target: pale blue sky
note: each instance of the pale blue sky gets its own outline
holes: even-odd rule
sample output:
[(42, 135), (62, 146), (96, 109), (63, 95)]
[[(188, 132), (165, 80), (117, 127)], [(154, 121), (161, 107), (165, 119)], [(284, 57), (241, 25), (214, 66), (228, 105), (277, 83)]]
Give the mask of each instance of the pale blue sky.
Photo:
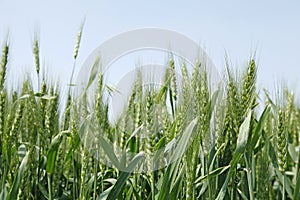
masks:
[(52, 76), (58, 76), (63, 79), (68, 78), (71, 72), (73, 60), (72, 56), (77, 32), (84, 15), (87, 15), (77, 66), (77, 70), (94, 48), (114, 35), (133, 29), (148, 27), (158, 27), (177, 31), (191, 38), (205, 47), (209, 56), (220, 70), (224, 70), (224, 63), (225, 51), (234, 65), (243, 68), (251, 54), (256, 50), (259, 63), (259, 72), (258, 77), (259, 85), (272, 89), (277, 81), (288, 80), (292, 87), (296, 88), (299, 83), (300, 71), (300, 1), (264, 1), (260, 0), (244, 1), (231, 0), (223, 1), (178, 1), (154, 0), (148, 1), (140, 0), (114, 1), (92, 0), (88, 1), (68, 0), (35, 1), (31, 0), (18, 1), (14, 0), (0, 0), (0, 43), (3, 44), (9, 29), (9, 38), (12, 49), (10, 63), (10, 79), (15, 82), (20, 73), (34, 68), (31, 44), (36, 28), (39, 29), (41, 44), (41, 53), (42, 61), (49, 70)]

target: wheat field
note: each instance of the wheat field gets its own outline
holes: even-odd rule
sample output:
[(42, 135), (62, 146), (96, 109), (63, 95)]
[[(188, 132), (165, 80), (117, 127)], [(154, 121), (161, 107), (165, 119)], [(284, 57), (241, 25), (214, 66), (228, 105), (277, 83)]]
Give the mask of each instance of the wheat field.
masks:
[[(79, 97), (74, 97), (71, 85), (67, 94), (67, 100), (63, 102), (61, 86), (50, 82), (50, 78), (40, 73), (39, 42), (36, 38), (33, 43), (33, 54), (37, 83), (30, 79), (25, 80), (16, 90), (7, 90), (10, 80), (7, 76), (7, 68), (10, 56), (10, 45), (5, 41), (2, 47), (0, 73), (0, 198), (5, 200), (16, 199), (81, 199), (106, 200), (121, 199), (144, 199), (155, 200), (178, 199), (251, 199), (300, 199), (300, 107), (293, 92), (286, 88), (279, 89), (277, 99), (266, 91), (258, 93), (256, 86), (257, 66), (254, 58), (249, 60), (248, 64), (240, 74), (235, 73), (227, 62), (223, 87), (212, 89), (204, 63), (196, 63), (190, 73), (183, 62), (179, 67), (171, 56), (166, 71), (164, 84), (158, 88), (142, 87), (142, 76), (137, 77), (126, 107), (124, 111), (114, 124), (109, 121), (110, 106), (107, 97), (110, 89), (105, 82), (106, 73), (91, 71), (88, 87), (93, 83), (97, 85), (92, 105), (87, 99), (87, 87)], [(80, 48), (81, 28), (79, 32), (74, 51), (74, 69)], [(182, 78), (179, 85), (175, 75), (175, 69), (180, 69)], [(98, 67), (102, 61), (96, 60), (94, 66)], [(33, 84), (38, 85), (38, 90), (34, 89)], [(73, 83), (73, 75), (69, 83)]]

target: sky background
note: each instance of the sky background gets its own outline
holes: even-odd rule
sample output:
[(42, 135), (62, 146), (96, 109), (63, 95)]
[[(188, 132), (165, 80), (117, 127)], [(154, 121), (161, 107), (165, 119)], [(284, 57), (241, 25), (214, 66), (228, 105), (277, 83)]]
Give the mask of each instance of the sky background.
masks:
[(112, 0), (107, 1), (99, 0), (65, 0), (61, 1), (55, 0), (48, 1), (18, 0), (0, 0), (0, 44), (4, 44), (8, 31), (11, 48), (9, 71), (9, 80), (14, 83), (28, 72), (34, 71), (34, 62), (32, 52), (32, 42), (36, 31), (38, 30), (41, 46), (41, 58), (42, 66), (48, 70), (51, 77), (62, 79), (64, 87), (71, 74), (73, 62), (73, 53), (77, 32), (85, 15), (86, 19), (75, 73), (77, 73), (87, 56), (99, 45), (113, 36), (123, 32), (139, 28), (154, 27), (168, 29), (184, 34), (200, 44), (205, 50), (220, 71), (224, 71), (226, 53), (232, 65), (240, 70), (244, 69), (249, 58), (255, 51), (259, 67), (258, 76), (258, 88), (267, 88), (271, 90), (283, 82), (287, 82), (292, 89), (299, 89), (300, 65), (300, 1), (269, 1), (265, 0), (239, 1), (230, 0), (224, 1), (199, 1), (135, 0), (120, 1)]

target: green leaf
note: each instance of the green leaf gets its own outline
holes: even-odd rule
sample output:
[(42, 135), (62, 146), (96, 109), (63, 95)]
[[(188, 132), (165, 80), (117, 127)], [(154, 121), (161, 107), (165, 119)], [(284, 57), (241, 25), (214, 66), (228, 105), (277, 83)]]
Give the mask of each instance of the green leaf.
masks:
[[(201, 189), (199, 193), (198, 197), (200, 197), (207, 191), (207, 187), (210, 186), (211, 188), (211, 185), (209, 179), (214, 176), (210, 176), (210, 172), (211, 173), (214, 171), (213, 168), (215, 165), (215, 161), (220, 152), (223, 148), (225, 145), (225, 143), (222, 143), (219, 148), (215, 152), (215, 144), (212, 148), (210, 152), (210, 158), (208, 163), (210, 163), (209, 166), (210, 166), (209, 169), (207, 178), (205, 178), (205, 180), (208, 179), (208, 181), (207, 181), (202, 184), (202, 182), (197, 183), (199, 182), (197, 181), (201, 181), (197, 179), (195, 182), (196, 186), (196, 189), (202, 185)], [(222, 174), (221, 172), (219, 175)]]
[(168, 85), (170, 84), (171, 77), (169, 77), (165, 82), (163, 86), (161, 88), (157, 95), (156, 100), (155, 98), (155, 103), (158, 104), (161, 102), (162, 102), (162, 98), (165, 97), (168, 89)]
[(172, 163), (168, 166), (166, 171), (165, 171), (164, 175), (161, 180), (162, 180), (161, 186), (160, 186), (158, 195), (156, 199), (158, 200), (162, 200), (169, 199), (171, 189), (171, 185), (170, 181), (172, 177), (172, 171), (177, 171), (178, 169), (178, 162), (174, 163)]
[(124, 151), (126, 149), (131, 139), (136, 136), (139, 131), (141, 130), (142, 126), (139, 126), (139, 127), (134, 130), (134, 131), (127, 140), (125, 144), (126, 144), (124, 148)]
[(91, 134), (91, 136), (95, 137), (95, 134), (97, 134), (98, 140), (100, 146), (103, 150), (105, 154), (116, 168), (123, 172), (124, 168), (121, 164), (117, 156), (114, 151), (113, 144), (112, 144), (103, 137), (101, 132), (98, 128), (98, 131), (93, 123), (93, 121), (87, 120), (84, 121), (80, 128), (80, 134), (79, 132), (81, 139), (87, 140), (85, 138), (87, 134)]
[(193, 120), (184, 131), (181, 138), (180, 139), (173, 153), (171, 158), (171, 162), (173, 162), (179, 159), (181, 159), (187, 148), (193, 134), (193, 130), (197, 123), (198, 119), (197, 118)]
[(122, 166), (125, 166), (126, 164), (127, 153), (126, 149), (130, 143), (133, 137), (134, 138), (137, 134), (140, 130), (141, 130), (142, 126), (138, 126), (140, 127), (136, 128), (127, 140), (123, 149), (122, 155), (119, 163), (121, 167)]
[[(269, 115), (270, 110), (270, 106), (266, 106), (256, 126), (254, 133), (253, 138), (251, 142), (250, 149), (250, 151), (253, 151), (254, 150), (261, 135), (262, 129), (263, 131), (263, 126), (265, 122), (265, 121)], [(251, 155), (251, 152), (250, 153)]]
[(228, 174), (227, 175), (223, 185), (222, 186), (222, 187), (216, 199), (217, 200), (223, 200), (225, 196), (226, 192), (226, 191), (228, 188), (227, 186), (229, 181), (231, 178), (236, 168), (236, 166), (238, 162), (241, 157), (242, 154), (239, 152), (237, 152), (234, 156), (232, 161), (231, 159), (230, 166), (231, 166)]
[(99, 195), (98, 200), (106, 200), (110, 192), (114, 186), (114, 185), (117, 181), (118, 180), (111, 178), (109, 178), (102, 181), (107, 182), (112, 184), (112, 185)]
[(103, 192), (99, 195), (98, 200), (106, 200), (109, 194), (114, 186), (112, 186), (110, 187)]
[(108, 142), (106, 140), (103, 136), (100, 135), (99, 138), (99, 143), (104, 151), (106, 155), (110, 160), (113, 164), (115, 166), (120, 170), (124, 169), (123, 168), (120, 163), (115, 153), (114, 154), (114, 150), (111, 144)]
[(197, 184), (198, 184), (203, 181), (204, 181), (209, 177), (214, 177), (219, 175), (223, 173), (228, 170), (231, 166), (230, 165), (226, 166), (220, 167), (212, 171), (205, 175), (198, 178), (195, 182)]
[(288, 150), (289, 154), (291, 157), (293, 161), (293, 162), (297, 163), (298, 159), (299, 156), (298, 156), (300, 153), (300, 151), (297, 152), (296, 150), (296, 146), (294, 144), (290, 143), (288, 143)]
[(52, 174), (54, 172), (56, 159), (57, 158), (57, 154), (59, 146), (61, 143), (63, 135), (64, 134), (60, 133), (54, 137), (47, 152), (46, 173)]
[(270, 160), (272, 164), (275, 169), (279, 167), (277, 161), (277, 159), (276, 154), (273, 146), (271, 142), (270, 144), (270, 139), (266, 137), (265, 133), (263, 130), (262, 135), (263, 137), (267, 147), (268, 147), (268, 154), (270, 158)]
[(176, 177), (175, 181), (172, 185), (171, 188), (170, 199), (177, 199), (178, 195), (180, 191), (180, 187), (182, 184), (183, 174), (185, 171), (185, 167), (184, 168), (183, 166)]
[(236, 153), (243, 152), (245, 150), (247, 143), (249, 135), (250, 124), (251, 122), (252, 111), (250, 111), (247, 116), (243, 123), (242, 124), (239, 130), (239, 132), (237, 140), (237, 146), (235, 151)]
[(164, 153), (169, 153), (176, 145), (176, 138), (173, 138), (171, 141), (166, 144), (164, 151)]
[(18, 171), (16, 175), (12, 186), (10, 190), (6, 199), (9, 200), (13, 199), (17, 199), (18, 193), (22, 178), (25, 172), (27, 165), (29, 154), (29, 150), (25, 155), (25, 156), (22, 161), (19, 167)]
[(107, 200), (113, 200), (117, 199), (118, 196), (122, 190), (126, 182), (130, 175), (134, 170), (138, 164), (144, 157), (144, 153), (142, 152), (138, 154), (132, 159), (132, 160), (128, 166), (125, 170), (126, 171), (122, 171), (117, 181), (111, 190), (107, 198)]
[[(169, 199), (172, 189), (172, 185), (173, 187), (175, 186), (171, 184), (175, 182), (176, 182), (176, 177), (180, 168), (179, 167), (180, 162), (182, 157), (185, 152), (192, 137), (194, 128), (197, 123), (198, 119), (197, 118), (192, 121), (184, 131), (171, 157), (171, 159), (169, 165), (166, 170), (163, 177), (161, 186), (159, 190), (160, 191), (157, 198), (158, 200), (162, 200)], [(176, 187), (179, 184), (175, 184)]]

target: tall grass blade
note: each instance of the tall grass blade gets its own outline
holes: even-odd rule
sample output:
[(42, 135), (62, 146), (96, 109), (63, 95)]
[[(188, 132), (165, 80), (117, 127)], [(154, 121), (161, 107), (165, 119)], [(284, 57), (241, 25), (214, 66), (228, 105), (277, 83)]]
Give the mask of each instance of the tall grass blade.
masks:
[(178, 142), (178, 143), (172, 155), (171, 159), (171, 163), (177, 161), (175, 160), (181, 159), (187, 148), (190, 141), (192, 141), (193, 135), (193, 130), (197, 123), (198, 119), (196, 118), (189, 124), (182, 134), (182, 136)]

